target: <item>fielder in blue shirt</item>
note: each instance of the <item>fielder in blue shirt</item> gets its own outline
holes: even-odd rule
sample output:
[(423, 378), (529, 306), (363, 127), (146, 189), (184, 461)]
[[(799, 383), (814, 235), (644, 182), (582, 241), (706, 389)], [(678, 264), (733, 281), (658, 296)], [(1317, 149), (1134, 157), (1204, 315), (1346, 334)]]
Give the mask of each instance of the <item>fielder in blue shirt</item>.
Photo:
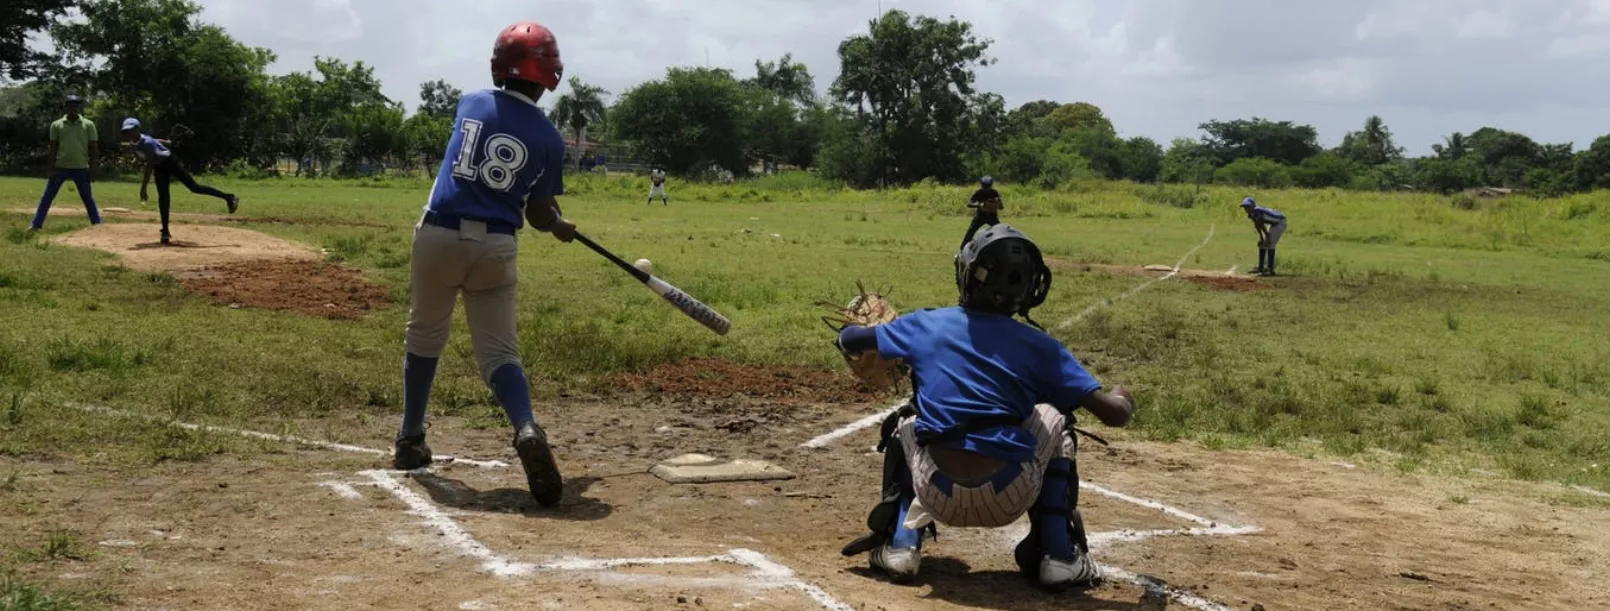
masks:
[(1259, 242), (1259, 264), (1254, 273), (1264, 276), (1275, 276), (1275, 249), (1287, 226), (1286, 216), (1277, 210), (1257, 205), (1253, 198), (1249, 196), (1244, 199), (1241, 206), (1253, 224), (1260, 237)]
[(1007, 225), (994, 225), (977, 234), (955, 258), (960, 306), (919, 311), (875, 327), (849, 326), (840, 333), (839, 349), (852, 355), (875, 349), (881, 358), (900, 359), (912, 369), (914, 401), (887, 420), (879, 448), (885, 452), (883, 498), (866, 521), (874, 532), (844, 547), (845, 556), (871, 551), (870, 564), (898, 582), (914, 578), (920, 568), (922, 531), (937, 522), (951, 526), (995, 528), (1010, 525), (1027, 513), (1032, 516), (1030, 532), (1013, 553), (1021, 570), (1049, 589), (1089, 585), (1099, 578), (1099, 570), (1090, 555), (1077, 503), (1078, 484), (1072, 431), (1073, 411), (1082, 407), (1110, 426), (1126, 425), (1134, 410), (1133, 396), (1121, 386), (1108, 393), (1065, 347), (1031, 322), (1027, 314), (1048, 296), (1051, 275), (1038, 249), (1026, 235)]
[(121, 134), (129, 143), (132, 150), (146, 163), (140, 190), (140, 199), (143, 205), (148, 199), (147, 186), (155, 173), (161, 228), (160, 240), (164, 245), (170, 242), (169, 220), (171, 200), (170, 193), (170, 181), (177, 180), (193, 193), (215, 197), (225, 201), (229, 214), (234, 214), (238, 208), (239, 200), (237, 196), (197, 182), (169, 146), (172, 142), (158, 139), (141, 132), (141, 122), (133, 117), (123, 120)]

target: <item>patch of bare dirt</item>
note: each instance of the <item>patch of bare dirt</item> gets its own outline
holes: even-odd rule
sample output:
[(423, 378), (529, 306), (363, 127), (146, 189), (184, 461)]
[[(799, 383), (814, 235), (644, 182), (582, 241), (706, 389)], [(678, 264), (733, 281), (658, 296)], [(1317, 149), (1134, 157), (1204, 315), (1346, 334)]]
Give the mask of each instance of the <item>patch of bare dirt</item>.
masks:
[(1225, 276), (1221, 277), (1203, 276), (1184, 276), (1187, 281), (1219, 290), (1243, 292), (1269, 290), (1274, 288), (1270, 285), (1258, 282), (1256, 278), (1240, 276)]
[(741, 364), (717, 358), (695, 357), (678, 362), (660, 365), (646, 372), (619, 375), (616, 381), (620, 387), (632, 391), (704, 399), (743, 397), (758, 399), (785, 399), (809, 402), (856, 403), (880, 400), (886, 394), (865, 389), (848, 371), (827, 371), (795, 366), (759, 365)]
[(306, 315), (334, 319), (358, 319), (373, 310), (387, 306), (391, 302), (388, 290), (364, 278), (359, 271), (333, 263), (303, 260), (263, 260), (236, 262), (190, 270), (177, 274), (180, 283), (192, 291), (209, 297), (218, 305), (293, 312)]
[(1046, 263), (1054, 268), (1122, 275), (1157, 278), (1173, 273), (1175, 277), (1215, 289), (1233, 291), (1249, 291), (1266, 290), (1274, 287), (1260, 282), (1256, 277), (1238, 274), (1228, 271), (1215, 271), (1181, 268), (1175, 273), (1172, 266), (1158, 264), (1141, 266), (1086, 263), (1076, 262), (1049, 256)]

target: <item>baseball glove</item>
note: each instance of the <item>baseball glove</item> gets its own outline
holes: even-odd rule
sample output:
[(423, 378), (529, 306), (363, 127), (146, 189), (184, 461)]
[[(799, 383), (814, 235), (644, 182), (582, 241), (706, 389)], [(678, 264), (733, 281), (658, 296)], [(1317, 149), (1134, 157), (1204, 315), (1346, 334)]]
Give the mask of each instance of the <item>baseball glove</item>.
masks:
[[(860, 293), (843, 306), (823, 302), (818, 304), (835, 312), (836, 316), (825, 316), (821, 319), (836, 333), (848, 326), (874, 326), (894, 321), (899, 314), (887, 299), (889, 288), (869, 293), (859, 280), (856, 285)], [(907, 367), (898, 359), (883, 359), (875, 350), (858, 353), (849, 353), (841, 349), (841, 353), (853, 374), (865, 385), (875, 390), (882, 390), (898, 385), (908, 374)]]
[(982, 212), (992, 214), (997, 213), (1003, 208), (1003, 202), (998, 198), (994, 198), (979, 204), (979, 208)]

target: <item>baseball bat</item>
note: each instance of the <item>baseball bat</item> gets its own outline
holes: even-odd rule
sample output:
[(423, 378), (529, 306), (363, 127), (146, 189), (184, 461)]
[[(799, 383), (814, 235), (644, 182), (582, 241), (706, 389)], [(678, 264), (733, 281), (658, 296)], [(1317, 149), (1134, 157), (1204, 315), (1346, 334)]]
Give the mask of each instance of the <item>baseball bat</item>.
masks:
[(579, 241), (629, 273), (686, 315), (719, 335), (726, 335), (730, 328), (730, 321), (722, 315), (700, 301), (674, 286), (648, 273), (638, 269), (582, 234), (576, 233), (575, 240)]

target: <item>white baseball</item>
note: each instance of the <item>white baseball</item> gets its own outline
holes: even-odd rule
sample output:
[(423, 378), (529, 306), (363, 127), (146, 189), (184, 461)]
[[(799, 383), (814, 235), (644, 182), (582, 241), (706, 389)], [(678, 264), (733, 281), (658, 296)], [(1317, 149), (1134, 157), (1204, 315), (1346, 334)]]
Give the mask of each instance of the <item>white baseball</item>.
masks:
[(649, 259), (641, 258), (634, 262), (634, 267), (643, 272), (652, 274), (652, 263)]

